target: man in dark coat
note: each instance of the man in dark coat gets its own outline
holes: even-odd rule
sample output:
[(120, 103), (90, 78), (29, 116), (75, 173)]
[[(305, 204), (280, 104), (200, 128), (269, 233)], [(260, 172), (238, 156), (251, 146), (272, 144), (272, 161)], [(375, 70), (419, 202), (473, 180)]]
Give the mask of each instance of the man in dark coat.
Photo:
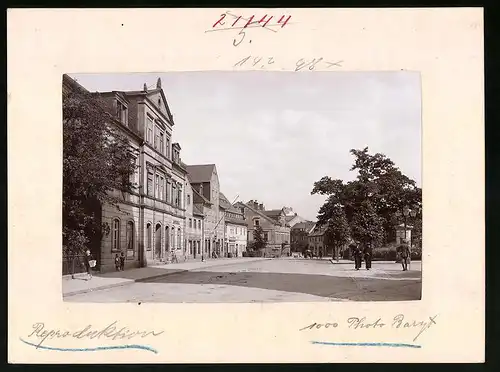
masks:
[(352, 245), (354, 261), (355, 261), (355, 269), (358, 270), (361, 268), (362, 254), (362, 252), (360, 248), (357, 244), (353, 245)]
[(408, 245), (405, 243), (399, 247), (399, 253), (401, 258), (402, 268), (403, 266), (403, 271), (407, 271), (408, 269), (408, 264), (410, 253), (410, 251)]
[(370, 270), (371, 268), (372, 256), (372, 248), (371, 244), (369, 244), (364, 248), (363, 252), (365, 260), (365, 265), (367, 270)]

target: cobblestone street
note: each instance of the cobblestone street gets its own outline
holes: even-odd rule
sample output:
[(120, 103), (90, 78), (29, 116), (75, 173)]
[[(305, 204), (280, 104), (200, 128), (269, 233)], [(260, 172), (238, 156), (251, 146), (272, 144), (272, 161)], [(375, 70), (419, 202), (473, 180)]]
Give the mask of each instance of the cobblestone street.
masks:
[(356, 272), (353, 263), (332, 263), (325, 259), (321, 260), (284, 259), (277, 259), (240, 262), (194, 269), (123, 286), (78, 294), (65, 298), (65, 301), (80, 302), (172, 302), (206, 303), (223, 302), (288, 302), (311, 301), (378, 301), (419, 300), (421, 296), (421, 262), (412, 262), (410, 271), (402, 271), (400, 264), (388, 262), (374, 262), (371, 270), (362, 269)]

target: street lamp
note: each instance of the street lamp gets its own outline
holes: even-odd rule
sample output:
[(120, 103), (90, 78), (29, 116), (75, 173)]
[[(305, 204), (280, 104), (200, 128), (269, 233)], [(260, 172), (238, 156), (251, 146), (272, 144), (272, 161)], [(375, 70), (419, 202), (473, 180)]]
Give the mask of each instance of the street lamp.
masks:
[[(398, 210), (395, 214), (399, 217), (403, 216), (404, 218), (404, 239), (405, 243), (408, 241), (407, 236), (407, 220), (410, 216), (414, 219), (417, 215), (420, 209), (419, 207), (413, 208), (411, 208), (407, 206), (403, 207), (402, 212)], [(412, 243), (410, 238), (409, 245), (409, 252), (410, 252), (408, 265), (411, 266), (411, 259)]]

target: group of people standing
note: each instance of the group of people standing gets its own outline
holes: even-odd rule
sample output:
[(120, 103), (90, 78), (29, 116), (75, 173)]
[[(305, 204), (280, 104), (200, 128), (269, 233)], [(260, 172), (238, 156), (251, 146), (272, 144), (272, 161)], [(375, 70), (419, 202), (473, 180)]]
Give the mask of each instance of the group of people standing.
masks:
[(372, 257), (372, 249), (371, 245), (369, 245), (365, 246), (363, 250), (358, 245), (353, 244), (351, 247), (355, 263), (355, 269), (358, 270), (361, 268), (362, 264), (362, 258), (364, 257), (365, 262), (366, 270), (370, 270), (371, 269)]
[[(355, 269), (358, 270), (362, 267), (362, 259), (364, 258), (366, 269), (370, 270), (372, 265), (373, 251), (371, 245), (367, 245), (362, 250), (358, 244), (352, 244), (350, 247), (352, 251), (354, 259), (355, 265)], [(407, 271), (410, 259), (410, 252), (409, 248), (407, 244), (401, 244), (397, 249), (397, 254), (401, 260), (403, 271)]]

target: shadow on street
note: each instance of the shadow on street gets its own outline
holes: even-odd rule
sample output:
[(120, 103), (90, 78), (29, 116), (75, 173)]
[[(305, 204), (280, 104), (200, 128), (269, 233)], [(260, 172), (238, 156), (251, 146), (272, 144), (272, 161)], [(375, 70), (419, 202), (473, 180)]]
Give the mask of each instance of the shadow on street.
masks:
[(338, 277), (326, 275), (296, 274), (286, 273), (239, 272), (192, 271), (187, 273), (180, 273), (162, 278), (152, 279), (145, 281), (149, 283), (204, 284), (249, 287), (307, 294), (324, 297), (362, 301), (404, 301), (421, 299), (421, 279), (420, 272), (409, 272), (403, 275), (416, 280), (387, 280), (375, 277), (369, 278)]

